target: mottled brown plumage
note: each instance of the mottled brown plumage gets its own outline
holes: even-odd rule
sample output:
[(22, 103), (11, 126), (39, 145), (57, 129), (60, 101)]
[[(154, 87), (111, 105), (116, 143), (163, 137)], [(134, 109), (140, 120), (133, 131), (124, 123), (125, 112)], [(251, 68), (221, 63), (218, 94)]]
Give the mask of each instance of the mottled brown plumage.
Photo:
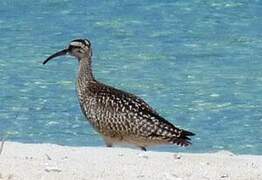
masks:
[(72, 41), (67, 49), (61, 51), (50, 56), (44, 63), (55, 57), (67, 54), (74, 56), (79, 60), (79, 70), (77, 84), (77, 88), (79, 100), (82, 111), (91, 124), (103, 137), (108, 147), (118, 143), (126, 143), (135, 145), (144, 150), (149, 146), (164, 144), (176, 144), (180, 146), (187, 146), (191, 144), (189, 136), (195, 135), (193, 133), (177, 128), (162, 117), (142, 99), (134, 95), (96, 81), (92, 73), (91, 63), (92, 50), (90, 41), (81, 39), (77, 39)]

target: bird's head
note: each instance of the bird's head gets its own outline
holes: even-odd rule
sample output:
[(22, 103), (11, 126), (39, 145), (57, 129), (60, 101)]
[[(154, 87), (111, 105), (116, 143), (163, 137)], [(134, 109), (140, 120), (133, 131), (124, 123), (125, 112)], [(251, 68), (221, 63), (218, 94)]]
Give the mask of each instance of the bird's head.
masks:
[(65, 49), (57, 52), (48, 57), (43, 63), (44, 64), (45, 64), (50, 60), (56, 57), (66, 55), (68, 54), (75, 57), (79, 60), (80, 60), (85, 57), (87, 57), (87, 58), (92, 56), (92, 50), (90, 41), (86, 39), (76, 39), (72, 41), (71, 41), (68, 47)]

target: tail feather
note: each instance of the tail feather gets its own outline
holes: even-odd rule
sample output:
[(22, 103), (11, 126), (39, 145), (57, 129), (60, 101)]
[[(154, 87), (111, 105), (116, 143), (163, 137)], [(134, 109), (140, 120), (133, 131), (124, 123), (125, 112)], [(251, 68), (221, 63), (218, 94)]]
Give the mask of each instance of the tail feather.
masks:
[(184, 134), (186, 136), (194, 136), (195, 134), (189, 131), (183, 130), (182, 129), (182, 134)]
[(175, 138), (173, 138), (168, 141), (172, 144), (175, 144), (179, 146), (184, 147), (188, 146), (192, 144), (191, 142), (185, 139)]
[(189, 141), (192, 140), (187, 136), (194, 136), (195, 134), (191, 132), (184, 130), (183, 129), (179, 137), (176, 136), (175, 138), (175, 136), (170, 138), (169, 141), (170, 143), (175, 144), (179, 146), (185, 147), (190, 145), (193, 144)]

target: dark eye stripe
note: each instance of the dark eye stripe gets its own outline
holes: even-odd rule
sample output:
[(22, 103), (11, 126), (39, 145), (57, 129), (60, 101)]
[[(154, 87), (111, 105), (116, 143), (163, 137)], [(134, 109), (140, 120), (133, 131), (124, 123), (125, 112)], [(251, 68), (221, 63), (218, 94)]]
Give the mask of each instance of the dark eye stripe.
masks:
[(78, 42), (81, 43), (86, 46), (90, 47), (91, 44), (89, 40), (87, 39), (76, 39), (70, 42), (73, 44), (71, 45), (75, 45), (74, 42)]

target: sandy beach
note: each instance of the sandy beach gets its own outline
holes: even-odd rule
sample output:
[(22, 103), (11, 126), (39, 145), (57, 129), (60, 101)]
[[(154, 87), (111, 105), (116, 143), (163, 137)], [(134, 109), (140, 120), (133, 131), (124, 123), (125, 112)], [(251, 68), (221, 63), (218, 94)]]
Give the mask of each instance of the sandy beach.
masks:
[(5, 142), (3, 150), (0, 156), (0, 179), (13, 180), (19, 179), (26, 180), (89, 180), (96, 179), (104, 180), (132, 180), (136, 179), (143, 180), (202, 180), (214, 180), (218, 179), (233, 180), (262, 180), (262, 156), (244, 155), (235, 155), (229, 152), (223, 151), (210, 154), (197, 154), (179, 153), (142, 151), (134, 149), (126, 148), (86, 147), (70, 147), (51, 144), (26, 144), (11, 142)]

